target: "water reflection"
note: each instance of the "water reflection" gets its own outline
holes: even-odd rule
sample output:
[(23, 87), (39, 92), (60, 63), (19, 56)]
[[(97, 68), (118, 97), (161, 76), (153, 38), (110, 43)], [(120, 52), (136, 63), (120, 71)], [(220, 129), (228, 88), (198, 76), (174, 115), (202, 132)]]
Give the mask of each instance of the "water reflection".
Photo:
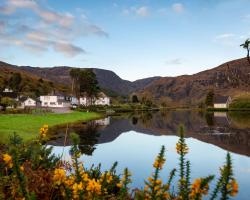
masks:
[[(219, 112), (209, 113), (186, 111), (179, 112), (146, 112), (109, 117), (87, 123), (69, 124), (67, 132), (76, 132), (80, 137), (82, 152), (88, 155), (91, 155), (95, 149), (97, 144), (109, 143), (113, 141), (124, 132), (133, 131), (155, 136), (166, 135), (178, 135), (178, 128), (180, 124), (183, 124), (185, 128), (186, 137), (190, 137), (198, 139), (198, 140), (213, 144), (226, 150), (240, 154), (250, 156), (250, 113), (227, 113)], [(51, 130), (51, 134), (55, 135), (56, 139), (49, 142), (49, 144), (56, 146), (66, 146), (71, 145), (71, 143), (68, 136), (65, 141), (65, 133), (68, 126), (58, 126), (60, 127), (55, 127)]]

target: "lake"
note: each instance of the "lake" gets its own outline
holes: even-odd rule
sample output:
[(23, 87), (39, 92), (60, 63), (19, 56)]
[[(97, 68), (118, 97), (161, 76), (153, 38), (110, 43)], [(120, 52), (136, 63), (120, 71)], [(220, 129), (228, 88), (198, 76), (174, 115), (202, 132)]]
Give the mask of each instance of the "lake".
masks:
[(54, 153), (61, 155), (63, 152), (63, 157), (67, 160), (70, 158), (68, 153), (71, 143), (70, 139), (65, 141), (65, 132), (68, 125), (68, 132), (74, 132), (80, 135), (80, 143), (81, 150), (84, 154), (80, 158), (87, 167), (101, 163), (103, 170), (110, 168), (115, 161), (118, 161), (118, 172), (122, 172), (126, 166), (132, 173), (133, 184), (130, 186), (141, 188), (145, 179), (152, 173), (152, 164), (162, 145), (166, 146), (166, 163), (162, 174), (162, 178), (167, 177), (170, 171), (178, 165), (178, 155), (175, 149), (175, 145), (178, 139), (178, 128), (180, 124), (184, 125), (186, 141), (190, 149), (189, 153), (187, 157), (191, 162), (191, 166), (192, 178), (203, 177), (213, 174), (218, 178), (219, 168), (224, 164), (227, 151), (231, 152), (233, 163), (235, 176), (239, 184), (239, 195), (234, 199), (245, 200), (249, 200), (250, 194), (249, 186), (250, 182), (250, 114), (246, 112), (238, 113), (227, 113), (219, 112), (209, 113), (186, 111), (173, 111), (169, 112), (148, 112), (108, 117), (103, 119), (93, 121), (86, 123), (78, 123), (55, 127), (49, 131), (58, 138), (47, 143), (54, 146)]

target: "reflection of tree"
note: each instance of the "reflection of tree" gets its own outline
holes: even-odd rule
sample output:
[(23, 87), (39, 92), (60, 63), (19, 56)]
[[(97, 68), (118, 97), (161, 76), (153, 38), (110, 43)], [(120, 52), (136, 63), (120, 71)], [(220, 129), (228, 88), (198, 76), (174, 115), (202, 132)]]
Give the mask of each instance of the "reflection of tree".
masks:
[(143, 124), (146, 124), (147, 122), (151, 122), (150, 121), (153, 117), (152, 113), (150, 112), (142, 112), (140, 115), (140, 119), (141, 119)]
[(83, 129), (82, 127), (79, 129), (75, 129), (74, 132), (79, 135), (80, 139), (80, 143), (79, 148), (80, 149), (82, 154), (91, 155), (93, 155), (92, 154), (96, 148), (96, 145), (98, 141), (98, 137), (100, 136), (97, 132), (97, 126), (95, 122), (96, 121), (93, 121), (88, 123), (87, 122), (86, 127), (85, 125)]
[(206, 113), (205, 115), (206, 121), (208, 126), (214, 126), (214, 114), (212, 113)]
[(138, 123), (138, 118), (136, 117), (132, 117), (132, 124), (135, 125)]

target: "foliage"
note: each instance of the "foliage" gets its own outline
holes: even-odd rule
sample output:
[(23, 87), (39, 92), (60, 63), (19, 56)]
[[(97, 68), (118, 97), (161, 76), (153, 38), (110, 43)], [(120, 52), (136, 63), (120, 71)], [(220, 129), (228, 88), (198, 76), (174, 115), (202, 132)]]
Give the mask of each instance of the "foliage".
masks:
[(22, 77), (20, 73), (13, 73), (9, 80), (9, 84), (10, 88), (12, 88), (15, 92), (19, 92), (20, 88), (20, 85), (22, 81)]
[(206, 98), (205, 102), (206, 106), (213, 106), (214, 100), (214, 91), (212, 90), (210, 90), (207, 95)]
[(15, 101), (14, 99), (7, 97), (2, 97), (0, 101), (0, 104), (3, 108), (3, 110), (6, 110), (7, 107), (16, 107), (17, 105), (16, 99)]
[[(191, 184), (191, 163), (185, 158), (189, 150), (184, 137), (184, 130), (182, 126), (180, 129), (180, 137), (175, 149), (179, 155), (179, 167), (170, 171), (169, 177), (165, 182), (160, 175), (166, 161), (164, 145), (153, 163), (154, 170), (152, 174), (145, 182), (145, 187), (142, 189), (136, 189), (132, 190), (129, 186), (132, 181), (131, 174), (127, 167), (121, 175), (117, 174), (116, 169), (118, 163), (116, 162), (109, 170), (102, 172), (100, 163), (97, 167), (92, 166), (90, 169), (85, 168), (83, 163), (79, 159), (81, 155), (81, 151), (79, 147), (79, 137), (75, 134), (71, 134), (71, 140), (73, 144), (70, 150), (71, 160), (66, 162), (51, 154), (51, 148), (42, 145), (47, 136), (48, 126), (44, 125), (40, 130), (40, 133), (36, 140), (28, 144), (24, 144), (19, 136), (14, 134), (7, 149), (4, 153), (0, 154), (0, 196), (5, 199), (24, 199), (28, 200), (39, 199), (47, 199), (102, 200), (106, 199), (115, 200), (148, 200), (199, 200), (208, 195), (209, 191), (209, 185), (214, 178), (212, 175), (205, 177), (195, 179)], [(234, 197), (238, 192), (238, 185), (233, 175), (232, 164), (229, 152), (226, 158), (226, 162), (220, 169), (220, 176), (215, 187), (210, 196), (210, 200), (216, 199), (226, 200), (230, 197)], [(178, 191), (173, 190), (173, 181), (178, 172)]]
[(241, 47), (247, 50), (247, 58), (249, 63), (250, 63), (250, 59), (249, 55), (250, 49), (250, 39), (247, 39), (244, 43), (240, 45)]
[(132, 95), (132, 100), (131, 98), (132, 103), (139, 103), (139, 101), (137, 95)]
[(90, 105), (92, 105), (92, 99), (97, 96), (97, 95), (99, 91), (98, 82), (95, 74), (92, 69), (87, 69), (83, 70), (77, 69), (71, 69), (70, 74), (72, 81), (72, 94), (74, 94), (79, 100), (80, 96), (86, 96), (90, 98), (91, 100)]

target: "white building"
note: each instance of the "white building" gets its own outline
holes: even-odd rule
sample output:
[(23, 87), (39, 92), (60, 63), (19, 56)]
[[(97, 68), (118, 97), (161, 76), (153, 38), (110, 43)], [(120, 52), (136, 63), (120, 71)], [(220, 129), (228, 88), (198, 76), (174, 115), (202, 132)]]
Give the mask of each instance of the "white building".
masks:
[(214, 100), (214, 108), (229, 108), (229, 104), (233, 101), (232, 100), (230, 96), (216, 96)]
[(21, 108), (30, 107), (36, 107), (36, 101), (34, 99), (27, 97), (29, 98), (20, 98), (21, 104), (20, 108), (21, 106)]
[(43, 107), (60, 108), (66, 107), (70, 107), (70, 102), (64, 100), (66, 99), (62, 96), (50, 95), (46, 95), (48, 96), (40, 96), (41, 106)]
[(92, 105), (110, 105), (110, 98), (107, 96), (102, 92), (100, 92), (96, 98), (92, 98), (92, 101), (91, 99), (91, 98), (85, 96), (80, 98), (80, 105), (84, 105), (85, 106), (91, 105), (91, 100), (92, 102)]

